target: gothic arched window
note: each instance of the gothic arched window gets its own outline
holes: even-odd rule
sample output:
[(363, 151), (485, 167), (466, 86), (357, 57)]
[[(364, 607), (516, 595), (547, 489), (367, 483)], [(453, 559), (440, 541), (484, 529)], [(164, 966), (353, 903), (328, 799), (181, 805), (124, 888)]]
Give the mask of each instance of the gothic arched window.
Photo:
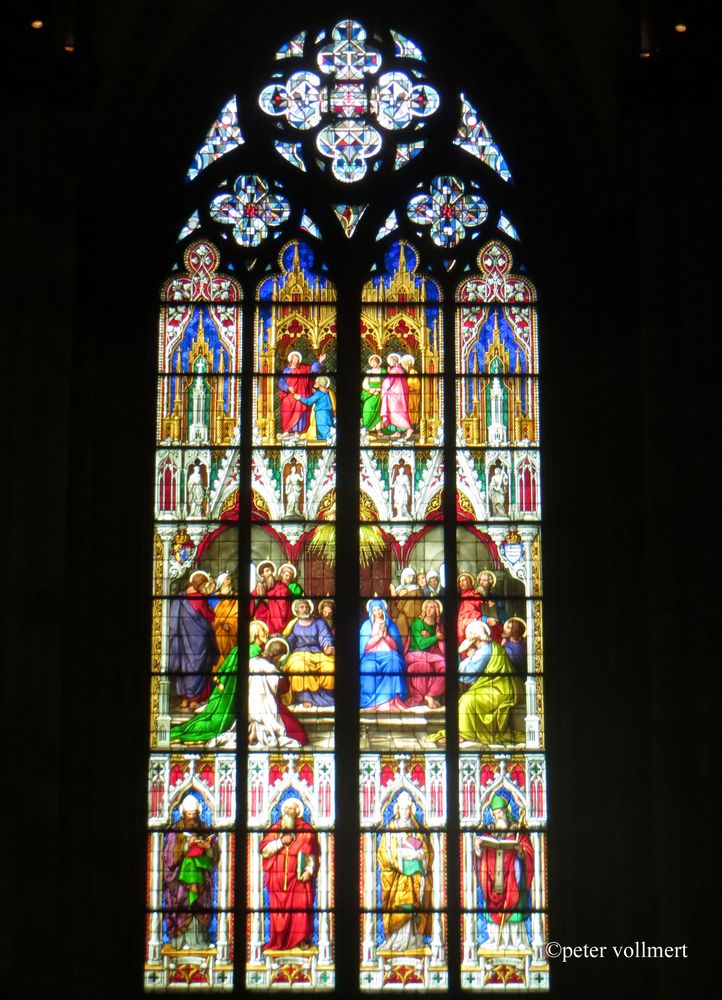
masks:
[(362, 991), (547, 989), (546, 784), (542, 687), (538, 361), (535, 287), (522, 273), (520, 240), (504, 199), (512, 174), (477, 108), (483, 95), (448, 92), (416, 43), (398, 32), (347, 20), (296, 35), (269, 56), (267, 78), (254, 93), (239, 91), (222, 106), (187, 171), (191, 211), (178, 236), (178, 260), (162, 288), (160, 318), (149, 804), (146, 989), (328, 990), (340, 983)]

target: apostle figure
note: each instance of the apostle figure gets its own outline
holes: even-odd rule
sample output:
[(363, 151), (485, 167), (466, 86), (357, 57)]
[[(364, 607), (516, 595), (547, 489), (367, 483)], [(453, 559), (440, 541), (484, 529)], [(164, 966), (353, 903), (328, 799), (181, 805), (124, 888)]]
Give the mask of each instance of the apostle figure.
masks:
[(296, 399), (311, 408), (311, 412), (315, 425), (315, 440), (326, 441), (329, 437), (335, 422), (334, 396), (330, 388), (330, 379), (326, 376), (319, 376), (313, 383), (313, 390), (311, 394), (305, 394), (293, 393)]
[(407, 678), (409, 694), (407, 704), (411, 706), (424, 704), (433, 709), (440, 708), (445, 691), (445, 651), (441, 621), (441, 603), (434, 600), (425, 600), (422, 606), (421, 615), (411, 623), (408, 649), (406, 653)]
[(409, 391), (407, 378), (399, 354), (393, 353), (387, 357), (387, 371), (382, 381), (381, 390), (381, 417), (384, 431), (394, 438), (402, 437), (407, 440), (412, 436), (413, 430), (409, 414)]
[(502, 646), (512, 662), (519, 676), (524, 676), (527, 672), (526, 624), (523, 619), (514, 616), (505, 620), (502, 631), (503, 635)]
[(219, 861), (220, 852), (216, 837), (201, 820), (199, 798), (188, 793), (179, 805), (180, 817), (165, 837), (163, 851), (163, 879), (164, 923), (172, 948), (187, 950), (207, 950), (211, 944), (209, 930), (213, 914), (213, 872)]
[(269, 936), (263, 947), (263, 951), (307, 950), (313, 947), (313, 930), (316, 880), (320, 864), (320, 847), (316, 831), (303, 817), (303, 804), (299, 799), (287, 798), (281, 803), (281, 818), (272, 825), (260, 842), (264, 885), (267, 893), (270, 922)]
[(495, 642), (502, 642), (502, 628), (507, 616), (504, 603), (493, 598), (492, 593), (496, 585), (496, 576), (491, 570), (482, 570), (477, 576), (477, 584), (475, 591), (480, 597), (481, 620), (488, 626)]
[(282, 661), (288, 654), (288, 645), (283, 638), (274, 638), (269, 640), (260, 655), (251, 657), (249, 661), (249, 691), (248, 706), (249, 728), (249, 747), (277, 747), (287, 749), (296, 749), (308, 742), (307, 734), (301, 725), (280, 700), (287, 683), (282, 675), (280, 667)]
[(380, 869), (381, 899), (385, 940), (382, 949), (394, 952), (417, 952), (426, 950), (426, 938), (432, 933), (432, 917), (431, 913), (433, 852), (428, 838), (414, 814), (414, 801), (408, 792), (402, 791), (394, 802), (393, 817), (386, 832), (382, 834), (377, 853), (377, 861)]
[[(292, 616), (291, 606), (292, 592), (287, 583), (280, 579), (276, 579), (276, 566), (272, 561), (267, 560), (257, 564), (257, 582), (252, 592), (252, 597), (250, 613), (252, 618), (263, 621), (268, 627), (271, 635), (281, 635)], [(289, 568), (295, 573), (294, 567)]]
[(426, 586), (422, 589), (425, 596), (434, 598), (442, 596), (444, 592), (444, 588), (440, 584), (440, 579), (439, 572), (433, 567), (426, 572)]
[(397, 598), (392, 602), (393, 616), (404, 641), (409, 637), (411, 622), (420, 615), (423, 602), (423, 591), (417, 582), (415, 568), (406, 566), (401, 572), (399, 585), (391, 588), (391, 593)]
[(404, 673), (404, 643), (398, 628), (388, 615), (386, 604), (382, 599), (374, 598), (367, 603), (368, 620), (362, 624), (360, 632), (360, 705), (362, 709), (385, 710), (391, 708), (403, 708), (407, 691)]
[(524, 689), (511, 661), (502, 646), (493, 641), (489, 628), (482, 622), (478, 620), (468, 623), (466, 630), (466, 638), (459, 648), (459, 654), (468, 653), (460, 662), (459, 677), (463, 683), (470, 683), (470, 687), (459, 698), (459, 736), (461, 740), (488, 745), (508, 744), (523, 741), (524, 733), (513, 730), (512, 709), (523, 703)]
[(381, 364), (381, 356), (374, 354), (369, 357), (369, 366), (362, 384), (361, 400), (362, 406), (362, 425), (369, 432), (379, 432), (384, 427), (381, 418), (381, 392), (383, 377), (383, 370)]
[(489, 942), (481, 946), (483, 950), (532, 952), (525, 922), (529, 917), (532, 903), (531, 890), (534, 871), (534, 849), (528, 833), (522, 828), (522, 824), (512, 820), (509, 800), (503, 795), (495, 793), (490, 802), (491, 822), (484, 825), (480, 834), (474, 837), (474, 867), (483, 898), (483, 907), (489, 931)]
[(278, 580), (288, 588), (292, 596), (296, 598), (303, 596), (304, 592), (303, 588), (297, 581), (297, 570), (291, 563), (284, 563), (278, 569)]
[(292, 603), (292, 611), (296, 617), (290, 622), (285, 631), (290, 653), (283, 666), (283, 670), (289, 682), (289, 691), (282, 696), (284, 704), (300, 703), (305, 705), (324, 706), (333, 705), (334, 673), (335, 668), (334, 653), (334, 637), (324, 619), (313, 617), (313, 603), (306, 598), (300, 598)]
[(409, 419), (413, 427), (417, 426), (420, 418), (420, 399), (421, 395), (420, 386), (421, 384), (414, 366), (415, 360), (412, 355), (406, 354), (401, 357), (401, 364), (406, 374), (407, 378), (409, 409)]
[(309, 406), (299, 400), (301, 396), (309, 396), (313, 391), (313, 382), (312, 373), (320, 372), (326, 355), (322, 354), (310, 365), (302, 363), (302, 355), (298, 350), (291, 350), (287, 358), (288, 363), (278, 381), (280, 404), (281, 439), (289, 438), (307, 431), (309, 420)]
[(214, 582), (208, 573), (202, 570), (196, 570), (190, 574), (189, 584), (184, 595), (179, 595), (171, 601), (169, 619), (169, 648), (168, 669), (170, 674), (175, 676), (177, 693), (180, 699), (179, 708), (194, 710), (209, 696), (211, 672), (219, 657), (219, 649), (213, 627), (215, 616), (208, 604), (208, 596), (214, 591)]
[(238, 604), (233, 588), (233, 578), (228, 572), (221, 572), (216, 579), (216, 591), (214, 597), (218, 598), (215, 602), (213, 628), (219, 652), (218, 659), (214, 669), (218, 668), (227, 655), (237, 646), (238, 638)]
[(321, 619), (325, 622), (331, 633), (335, 638), (335, 600), (328, 598), (324, 598), (318, 602), (317, 611)]
[(482, 616), (481, 599), (476, 593), (474, 577), (469, 573), (463, 572), (457, 578), (457, 588), (459, 597), (457, 619), (457, 641), (460, 648), (466, 637), (466, 630), (469, 623), (473, 621), (481, 621)]

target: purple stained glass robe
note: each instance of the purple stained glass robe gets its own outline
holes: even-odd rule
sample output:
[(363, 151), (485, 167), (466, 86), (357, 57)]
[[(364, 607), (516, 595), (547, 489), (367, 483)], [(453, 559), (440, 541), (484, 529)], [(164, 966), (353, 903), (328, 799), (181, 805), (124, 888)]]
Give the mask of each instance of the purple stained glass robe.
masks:
[(175, 676), (178, 697), (188, 699), (198, 698), (208, 686), (211, 671), (219, 656), (219, 651), (212, 624), (214, 615), (203, 596), (194, 592), (175, 599), (171, 602), (169, 628), (169, 673)]

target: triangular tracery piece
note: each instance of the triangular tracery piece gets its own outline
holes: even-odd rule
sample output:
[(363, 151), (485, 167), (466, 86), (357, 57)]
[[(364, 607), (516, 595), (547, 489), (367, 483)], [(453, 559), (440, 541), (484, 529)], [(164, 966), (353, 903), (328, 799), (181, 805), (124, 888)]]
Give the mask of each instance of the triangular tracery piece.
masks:
[(419, 47), (412, 41), (399, 32), (391, 30), (391, 34), (394, 40), (396, 52), (397, 56), (425, 61), (423, 54)]
[(193, 232), (200, 227), (199, 213), (197, 209), (190, 217), (185, 225), (180, 232), (177, 238), (177, 241), (183, 240)]
[(498, 229), (511, 238), (518, 241), (520, 238), (516, 228), (502, 211), (499, 216), (498, 225)]
[(316, 238), (320, 239), (322, 238), (321, 233), (317, 225), (312, 220), (308, 214), (304, 211), (300, 224), (300, 228)]
[(425, 145), (425, 141), (421, 140), (413, 143), (403, 143), (398, 145), (395, 156), (394, 170), (398, 170), (404, 166), (417, 156), (423, 149)]
[(368, 205), (359, 205), (340, 204), (332, 206), (335, 214), (342, 226), (344, 233), (348, 238), (352, 237)]
[(280, 155), (295, 167), (306, 173), (307, 169), (301, 155), (302, 146), (300, 142), (291, 142), (275, 141), (275, 148)]
[(479, 117), (475, 108), (466, 99), (461, 93), (462, 107), (461, 123), (453, 142), (483, 162), (497, 172), (502, 179), (506, 181), (510, 180), (511, 175), (503, 156), (498, 146), (494, 141), (487, 127)]
[(398, 222), (396, 212), (395, 210), (390, 213), (382, 227), (379, 230), (375, 238), (376, 242), (381, 239), (398, 228)]
[(275, 55), (276, 60), (303, 56), (303, 49), (306, 35), (306, 31), (302, 31), (279, 47)]
[(194, 180), (208, 165), (245, 142), (238, 123), (237, 103), (235, 95), (228, 101), (211, 127), (202, 146), (198, 150), (186, 176), (187, 181)]

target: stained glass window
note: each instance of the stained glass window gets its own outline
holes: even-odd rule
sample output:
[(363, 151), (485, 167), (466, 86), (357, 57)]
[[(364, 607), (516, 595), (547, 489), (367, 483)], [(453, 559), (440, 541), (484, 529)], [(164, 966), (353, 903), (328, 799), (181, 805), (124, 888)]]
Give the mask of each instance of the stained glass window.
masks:
[[(362, 992), (547, 989), (546, 804), (542, 654), (540, 396), (535, 287), (523, 272), (523, 244), (504, 199), (512, 174), (470, 97), (457, 94), (457, 132), (433, 127), (445, 92), (415, 39), (348, 19), (320, 30), (291, 30), (268, 51), (268, 75), (254, 94), (239, 82), (204, 136), (187, 179), (194, 200), (179, 220), (178, 253), (161, 293), (156, 450), (145, 985), (147, 990), (330, 991), (343, 981)], [(349, 926), (359, 930), (348, 951), (339, 956), (337, 944)]]

